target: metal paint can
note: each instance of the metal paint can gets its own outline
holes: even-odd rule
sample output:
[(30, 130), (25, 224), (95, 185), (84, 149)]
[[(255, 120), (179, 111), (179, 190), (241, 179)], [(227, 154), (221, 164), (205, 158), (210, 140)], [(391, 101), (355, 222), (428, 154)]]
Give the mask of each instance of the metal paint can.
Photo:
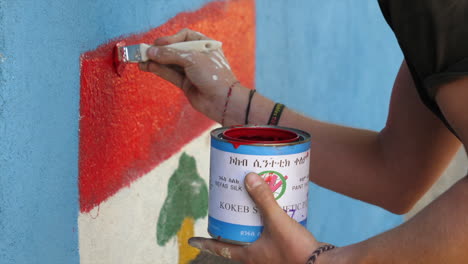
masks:
[(310, 155), (310, 134), (296, 129), (273, 126), (237, 126), (219, 128), (212, 131), (211, 136), (209, 204), (208, 232), (212, 237), (225, 242), (243, 245), (250, 244), (259, 238), (263, 229), (263, 225), (260, 213), (244, 186), (244, 178), (249, 172), (254, 172), (262, 176), (269, 185), (278, 203), (288, 215), (301, 224), (306, 227), (307, 219), (308, 191)]

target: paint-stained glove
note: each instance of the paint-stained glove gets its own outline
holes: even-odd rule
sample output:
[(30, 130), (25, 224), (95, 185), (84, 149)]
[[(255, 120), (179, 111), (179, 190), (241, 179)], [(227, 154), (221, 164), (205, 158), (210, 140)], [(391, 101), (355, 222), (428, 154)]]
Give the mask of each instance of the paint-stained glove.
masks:
[(183, 51), (163, 46), (179, 42), (199, 40), (209, 40), (211, 39), (198, 32), (188, 29), (184, 29), (174, 35), (160, 38), (155, 41), (155, 46), (149, 48), (147, 54), (150, 60), (147, 62), (138, 64), (141, 70), (154, 73), (166, 80), (181, 88), (194, 108), (203, 113), (213, 120), (220, 121), (226, 99), (227, 92), (230, 86), (237, 82), (237, 78), (233, 73), (221, 49), (206, 52), (198, 51)]

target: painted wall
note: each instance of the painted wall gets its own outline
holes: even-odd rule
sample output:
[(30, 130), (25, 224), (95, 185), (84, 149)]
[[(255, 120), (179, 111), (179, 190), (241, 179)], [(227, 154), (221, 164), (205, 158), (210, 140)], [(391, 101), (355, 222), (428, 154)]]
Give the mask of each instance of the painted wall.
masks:
[(79, 263), (78, 228), (79, 199), (78, 194), (78, 135), (80, 79), (80, 55), (118, 36), (146, 31), (163, 23), (180, 12), (199, 9), (208, 0), (174, 1), (153, 0), (125, 1), (63, 1), (59, 0), (21, 1), (0, 0), (0, 193), (0, 259), (5, 263)]
[(183, 28), (191, 28), (223, 42), (223, 49), (232, 69), (243, 84), (253, 87), (255, 75), (255, 17), (254, 0), (236, 0), (210, 3), (193, 12), (182, 12), (162, 25), (143, 33), (118, 38), (82, 55), (81, 60), (79, 176), (80, 213), (78, 219), (80, 259), (82, 263), (184, 263), (210, 260), (214, 263), (220, 263), (212, 257), (199, 255), (199, 251), (189, 246), (186, 240), (194, 235), (207, 237), (207, 187), (209, 172), (209, 132), (215, 124), (192, 108), (180, 89), (152, 74), (139, 71), (136, 65), (126, 65), (117, 73), (113, 65), (113, 50), (116, 45), (129, 45), (137, 43), (151, 43), (159, 36), (174, 34)]
[[(157, 223), (166, 200), (171, 178), (179, 175), (178, 167), (193, 167), (193, 160), (185, 157), (194, 157), (198, 174), (190, 174), (195, 180), (207, 176), (208, 165), (201, 149), (207, 149), (206, 131), (167, 156), (140, 181), (132, 180), (110, 198), (98, 199), (86, 210), (78, 191), (79, 181), (80, 59), (83, 55), (116, 38), (125, 38), (132, 34), (147, 32), (164, 24), (181, 12), (200, 10), (209, 0), (165, 1), (161, 0), (113, 1), (61, 1), (57, 0), (21, 1), (0, 0), (0, 259), (6, 263), (79, 263), (81, 254), (82, 263), (119, 263), (125, 256), (139, 264), (154, 262), (153, 256), (172, 264), (178, 257), (177, 239), (171, 238), (165, 248), (156, 243)], [(317, 118), (350, 125), (378, 129), (383, 126), (392, 79), (401, 60), (396, 43), (381, 17), (375, 1), (358, 2), (349, 0), (279, 1), (256, 0), (256, 86), (261, 92), (294, 108)], [(311, 197), (310, 227), (320, 239), (339, 244), (358, 241), (401, 222), (401, 217), (391, 215), (381, 210), (312, 186)], [(108, 237), (127, 237), (129, 244), (138, 242), (140, 231), (152, 232), (154, 240), (145, 242), (154, 248), (141, 247), (139, 252), (129, 251)], [(194, 222), (196, 233), (207, 226), (201, 220)], [(152, 218), (151, 224), (145, 226), (141, 216)], [(113, 259), (112, 250), (121, 250), (120, 255)], [(214, 32), (224, 28), (213, 28)]]

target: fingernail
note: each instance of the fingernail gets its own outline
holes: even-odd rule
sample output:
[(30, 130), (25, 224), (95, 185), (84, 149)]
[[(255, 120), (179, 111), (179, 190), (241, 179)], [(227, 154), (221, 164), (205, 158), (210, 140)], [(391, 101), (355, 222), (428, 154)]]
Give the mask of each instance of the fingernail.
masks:
[(154, 57), (155, 56), (156, 56), (158, 52), (158, 48), (153, 46), (148, 49), (148, 53), (149, 55)]
[(246, 175), (245, 182), (246, 186), (250, 189), (252, 189), (256, 187), (262, 183), (263, 179), (258, 175), (254, 173), (250, 173)]
[(188, 244), (191, 246), (199, 249), (203, 249), (201, 242), (196, 238), (191, 238), (188, 240)]

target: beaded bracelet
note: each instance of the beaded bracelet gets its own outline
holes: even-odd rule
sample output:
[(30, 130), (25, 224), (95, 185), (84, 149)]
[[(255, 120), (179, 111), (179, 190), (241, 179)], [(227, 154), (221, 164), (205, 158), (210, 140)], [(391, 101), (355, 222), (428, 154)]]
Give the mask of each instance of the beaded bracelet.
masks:
[(268, 125), (271, 125), (276, 126), (278, 123), (282, 113), (285, 106), (283, 104), (277, 103), (276, 103), (271, 113), (268, 123)]
[(314, 264), (319, 255), (324, 252), (332, 249), (336, 248), (335, 246), (330, 244), (326, 244), (318, 248), (313, 252), (311, 256), (306, 263), (307, 264)]
[(248, 103), (247, 105), (245, 117), (245, 124), (247, 125), (249, 122), (248, 118), (249, 116), (250, 108), (252, 99), (254, 94), (255, 94), (256, 90), (255, 89), (251, 89), (253, 90), (250, 90), (249, 95)]
[(232, 90), (235, 85), (241, 83), (238, 81), (236, 81), (229, 86), (227, 95), (226, 100), (224, 107), (223, 113), (222, 114), (222, 118), (221, 125), (224, 126), (225, 115), (226, 113), (229, 102), (232, 92)]

